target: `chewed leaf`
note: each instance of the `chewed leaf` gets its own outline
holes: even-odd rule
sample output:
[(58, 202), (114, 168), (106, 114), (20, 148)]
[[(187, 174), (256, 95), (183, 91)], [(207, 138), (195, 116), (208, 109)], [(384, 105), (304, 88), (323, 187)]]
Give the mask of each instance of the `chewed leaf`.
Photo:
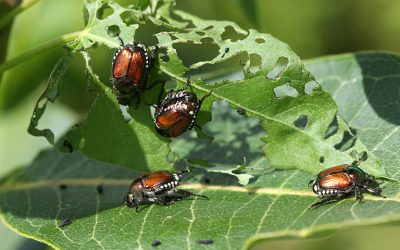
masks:
[[(160, 69), (172, 77), (184, 82), (183, 74), (189, 70), (183, 64), (174, 47), (178, 44), (201, 44), (204, 36), (209, 37), (219, 48), (219, 54), (211, 60), (197, 62), (190, 66), (191, 69), (199, 69), (208, 64), (216, 64), (229, 60), (242, 53), (249, 55), (257, 55), (261, 60), (256, 71), (251, 71), (250, 57), (243, 64), (244, 80), (232, 81), (227, 80), (209, 85), (200, 80), (195, 81), (190, 85), (201, 95), (213, 90), (212, 97), (205, 102), (203, 110), (208, 110), (212, 101), (216, 99), (224, 100), (234, 107), (240, 107), (246, 111), (246, 115), (260, 119), (262, 126), (267, 133), (263, 140), (266, 144), (264, 151), (271, 166), (277, 168), (296, 168), (315, 173), (327, 167), (344, 163), (350, 163), (355, 160), (351, 155), (352, 151), (361, 152), (367, 150), (361, 141), (354, 138), (353, 142), (339, 149), (337, 145), (342, 145), (344, 135), (350, 133), (347, 125), (343, 121), (331, 137), (325, 138), (326, 132), (336, 116), (337, 108), (333, 99), (319, 87), (313, 86), (311, 94), (306, 88), (310, 83), (315, 82), (313, 76), (305, 69), (298, 56), (284, 43), (267, 34), (263, 34), (251, 29), (244, 38), (234, 41), (230, 39), (223, 39), (225, 28), (230, 27), (239, 34), (247, 34), (231, 23), (202, 20), (178, 10), (178, 15), (192, 24), (193, 28), (187, 28), (187, 32), (174, 31), (166, 33), (160, 33), (156, 35), (162, 45), (167, 48), (168, 62), (160, 61)], [(385, 176), (385, 172), (377, 159), (372, 157), (362, 164), (365, 169), (379, 176)], [(301, 128), (296, 125), (299, 116), (307, 116), (307, 126)], [(207, 123), (207, 118), (199, 116), (199, 124)], [(199, 31), (205, 32), (205, 36), (198, 35)], [(320, 162), (321, 157), (325, 158), (324, 163)]]
[[(158, 78), (169, 78), (178, 83), (178, 88), (185, 83), (192, 72), (200, 72), (207, 66), (217, 66), (232, 59), (243, 66), (243, 78), (237, 81), (220, 79), (211, 84), (207, 84), (205, 79), (194, 76), (190, 88), (199, 98), (213, 91), (210, 97), (206, 98), (196, 119), (196, 130), (205, 137), (200, 130), (211, 118), (210, 111), (212, 103), (217, 100), (227, 101), (234, 109), (239, 107), (245, 111), (246, 117), (259, 118), (261, 126), (266, 133), (262, 140), (265, 144), (263, 151), (270, 167), (290, 169), (294, 168), (316, 173), (325, 168), (335, 165), (354, 162), (354, 156), (368, 151), (364, 144), (352, 131), (344, 121), (337, 117), (337, 107), (331, 96), (320, 88), (312, 75), (306, 70), (299, 57), (291, 50), (289, 46), (270, 35), (253, 30), (245, 31), (233, 22), (226, 21), (204, 20), (183, 11), (174, 10), (174, 1), (154, 1), (149, 8), (139, 7), (145, 11), (123, 7), (112, 1), (107, 2), (99, 1), (85, 1), (85, 16), (86, 26), (76, 44), (76, 49), (90, 49), (95, 44), (104, 44), (112, 48), (120, 45), (114, 33), (120, 33), (123, 40), (132, 41), (140, 24), (149, 22), (161, 29), (154, 35), (157, 39), (160, 52), (155, 65), (161, 72), (152, 72), (152, 76)], [(123, 120), (120, 110), (108, 86), (97, 80), (100, 93), (92, 107), (92, 111), (80, 126), (71, 130), (69, 135), (73, 148), (81, 149), (86, 155), (102, 161), (118, 163), (122, 165), (142, 169), (170, 168), (168, 142), (156, 134), (150, 108), (142, 102), (137, 111), (130, 108), (129, 112), (134, 119), (128, 123)], [(196, 60), (185, 66), (176, 47), (183, 44), (189, 47), (204, 43), (213, 44), (213, 48), (217, 48), (212, 58)], [(368, 153), (369, 156), (362, 165), (365, 170), (378, 176), (386, 176), (379, 159)], [(141, 94), (141, 100), (149, 100), (153, 94), (146, 91)], [(299, 123), (299, 117), (307, 117), (306, 123)], [(338, 125), (332, 130), (332, 121), (338, 121)], [(233, 165), (226, 162), (219, 162), (223, 165)], [(113, 118), (104, 121), (106, 115)], [(95, 78), (96, 72), (89, 74)], [(155, 104), (154, 100), (146, 104)], [(89, 63), (86, 68), (91, 71)], [(235, 59), (241, 54), (241, 59)]]
[(115, 165), (102, 163), (87, 158), (76, 152), (69, 154), (48, 151), (42, 153), (29, 167), (12, 174), (0, 183), (0, 214), (2, 219), (15, 230), (58, 249), (82, 248), (103, 249), (152, 249), (153, 241), (159, 241), (162, 247), (168, 249), (204, 249), (203, 245), (199, 244), (199, 240), (212, 240), (213, 244), (207, 247), (214, 249), (246, 249), (258, 240), (285, 237), (305, 237), (354, 225), (374, 224), (400, 218), (400, 210), (397, 183), (387, 182), (384, 191), (386, 199), (365, 194), (364, 203), (359, 203), (354, 199), (344, 199), (336, 203), (309, 210), (309, 206), (318, 199), (307, 186), (307, 182), (315, 176), (299, 170), (274, 171), (262, 175), (252, 187), (225, 186), (219, 185), (202, 185), (194, 183), (184, 183), (178, 187), (206, 195), (209, 199), (195, 198), (178, 201), (168, 206), (155, 205), (145, 206), (138, 212), (124, 205), (124, 198), (132, 181), (140, 173)]
[(49, 143), (54, 144), (54, 136), (53, 132), (49, 129), (37, 129), (39, 121), (46, 109), (46, 107), (49, 101), (53, 103), (59, 95), (59, 85), (62, 78), (66, 72), (70, 63), (72, 59), (72, 53), (68, 52), (62, 57), (59, 60), (55, 66), (48, 80), (47, 87), (38, 100), (34, 109), (28, 129), (29, 133), (35, 136), (43, 136), (47, 139)]
[(139, 106), (133, 113), (134, 119), (126, 121), (121, 112), (121, 108), (111, 90), (104, 85), (93, 71), (90, 65), (90, 59), (88, 54), (83, 52), (89, 77), (90, 77), (99, 90), (98, 95), (91, 108), (90, 112), (86, 118), (85, 121), (73, 128), (67, 135), (67, 139), (75, 150), (78, 149), (88, 156), (106, 162), (117, 163), (123, 166), (144, 171), (148, 171), (162, 169), (171, 169), (172, 167), (168, 160), (168, 155), (170, 151), (165, 141), (153, 132), (151, 127), (144, 124), (152, 124), (152, 119), (150, 111), (150, 107), (143, 105)]
[[(87, 49), (92, 47), (96, 43), (101, 43), (106, 45), (111, 48), (115, 48), (119, 46), (119, 40), (115, 37), (119, 33), (124, 41), (132, 41), (135, 32), (139, 25), (137, 24), (128, 25), (123, 21), (124, 13), (129, 13), (129, 17), (134, 19), (135, 22), (139, 22), (142, 16), (140, 11), (133, 9), (127, 9), (120, 6), (112, 1), (108, 2), (102, 1), (93, 1), (85, 0), (84, 3), (85, 8), (84, 10), (84, 14), (86, 26), (80, 37), (76, 42), (75, 49)], [(104, 15), (105, 10), (106, 10), (112, 14)]]
[[(372, 159), (381, 161), (389, 177), (396, 180), (400, 180), (398, 173), (399, 163), (392, 157), (397, 157), (399, 132), (399, 100), (400, 58), (398, 55), (394, 54), (378, 52), (373, 53), (360, 53), (334, 56), (315, 60), (307, 64), (307, 68), (315, 74), (322, 87), (334, 96), (338, 103), (339, 107), (339, 113), (348, 123), (352, 129), (352, 135), (356, 134), (356, 144), (363, 140), (366, 146), (358, 151), (356, 156), (362, 160), (368, 160)], [(379, 174), (373, 169), (367, 169), (377, 175)]]

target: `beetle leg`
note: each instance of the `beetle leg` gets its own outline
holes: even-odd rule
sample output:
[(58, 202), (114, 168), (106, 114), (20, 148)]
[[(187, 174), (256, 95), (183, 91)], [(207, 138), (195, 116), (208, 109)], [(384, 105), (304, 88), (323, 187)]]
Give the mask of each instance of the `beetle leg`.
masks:
[(190, 76), (187, 80), (186, 85), (182, 88), (175, 91), (178, 92), (186, 90), (190, 85)]
[(336, 193), (338, 194), (334, 194), (326, 196), (317, 201), (311, 205), (310, 205), (308, 209), (312, 209), (318, 206), (329, 203), (334, 202), (341, 198), (341, 197), (345, 195), (342, 193)]
[(202, 197), (206, 199), (210, 199), (207, 196), (189, 191), (181, 189), (173, 189), (175, 190), (170, 190), (167, 194), (169, 197), (178, 199), (178, 200), (186, 197), (193, 196)]
[(146, 208), (152, 205), (150, 204), (146, 204), (146, 205), (141, 207), (141, 209), (139, 205), (136, 206), (136, 213), (137, 213)]
[(150, 58), (151, 58), (151, 66), (155, 65), (154, 64), (155, 58), (157, 57), (158, 53), (159, 47), (156, 45), (154, 49), (152, 50)]
[[(157, 104), (158, 106), (161, 102), (162, 95), (164, 90), (164, 85), (165, 87), (166, 81), (164, 80), (162, 81), (156, 81), (156, 83), (158, 82), (162, 82), (162, 86), (161, 87), (160, 92), (157, 98)], [(151, 85), (153, 85), (152, 83)]]
[(195, 111), (195, 115), (194, 113), (192, 122), (189, 127), (188, 130), (191, 130), (195, 124), (195, 121), (198, 113), (204, 100), (212, 94), (213, 90), (210, 91), (198, 101), (198, 105)]
[(355, 186), (354, 191), (354, 195), (355, 193), (356, 200), (358, 200), (360, 204), (363, 200), (363, 196), (359, 187)]
[[(162, 91), (166, 82), (166, 80), (158, 80), (153, 82), (149, 85), (149, 86), (144, 89), (147, 90), (148, 90), (152, 88), (156, 85), (160, 83), (162, 83), (161, 94), (162, 92)], [(159, 100), (158, 101), (159, 103)]]
[(199, 100), (198, 105), (198, 109), (200, 109), (200, 107), (205, 99), (210, 96), (213, 92), (213, 90), (210, 91)]
[(315, 180), (310, 180), (308, 184), (308, 187), (310, 187), (310, 186), (314, 181)]

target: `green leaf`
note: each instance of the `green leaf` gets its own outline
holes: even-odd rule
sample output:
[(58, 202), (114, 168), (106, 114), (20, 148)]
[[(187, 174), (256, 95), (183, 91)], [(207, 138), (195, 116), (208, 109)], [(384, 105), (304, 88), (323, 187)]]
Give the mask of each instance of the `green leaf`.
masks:
[(69, 132), (66, 138), (71, 144), (74, 149), (78, 149), (88, 156), (106, 162), (117, 163), (124, 166), (141, 170), (171, 169), (171, 165), (168, 161), (167, 158), (170, 151), (164, 139), (154, 133), (146, 124), (152, 124), (152, 120), (150, 112), (150, 107), (142, 105), (132, 113), (133, 118), (128, 123), (123, 116), (119, 105), (111, 90), (101, 83), (98, 77), (93, 71), (89, 63), (90, 59), (88, 53), (82, 53), (86, 61), (86, 65), (88, 76), (98, 89), (98, 94), (85, 121)]
[[(160, 71), (176, 81), (179, 88), (187, 80), (184, 75), (196, 70), (202, 71), (204, 67), (236, 60), (236, 56), (244, 55), (243, 68), (244, 79), (238, 81), (220, 80), (212, 84), (206, 84), (206, 79), (197, 78), (192, 81), (191, 88), (200, 98), (213, 90), (212, 96), (206, 99), (195, 123), (201, 127), (211, 120), (210, 110), (214, 100), (224, 100), (234, 108), (242, 107), (248, 116), (258, 118), (266, 134), (262, 139), (265, 143), (263, 150), (270, 165), (275, 168), (295, 168), (315, 173), (326, 167), (355, 161), (354, 155), (368, 151), (362, 142), (354, 139), (345, 122), (336, 117), (337, 109), (335, 102), (330, 96), (315, 84), (313, 76), (305, 69), (300, 59), (287, 45), (268, 34), (263, 34), (253, 30), (245, 31), (233, 22), (225, 21), (203, 20), (185, 12), (173, 9), (174, 1), (151, 2), (150, 11), (139, 12), (135, 9), (126, 9), (111, 1), (106, 3), (102, 1), (84, 1), (87, 25), (76, 42), (75, 49), (89, 49), (95, 44), (105, 44), (112, 48), (119, 46), (109, 32), (118, 29), (127, 41), (128, 34), (135, 34), (139, 22), (152, 23), (164, 31), (155, 34), (162, 52), (156, 64)], [(172, 168), (167, 159), (169, 153), (167, 142), (156, 134), (150, 112), (143, 102), (137, 111), (130, 108), (129, 112), (134, 119), (128, 124), (124, 122), (119, 108), (107, 85), (96, 79), (95, 83), (100, 92), (87, 118), (67, 135), (67, 139), (75, 149), (81, 149), (84, 154), (95, 159), (144, 170), (149, 169)], [(209, 42), (218, 48), (218, 54), (209, 60), (197, 61), (190, 66), (185, 66), (176, 49), (177, 45), (185, 44), (189, 46), (194, 44), (201, 45)], [(380, 177), (387, 176), (378, 159), (372, 155), (361, 166), (369, 172)], [(128, 11), (136, 23), (130, 26), (125, 25), (123, 15)], [(148, 104), (154, 104), (154, 92), (141, 94), (142, 100), (149, 100)], [(89, 65), (87, 55), (85, 58), (90, 80), (98, 78)], [(335, 131), (327, 136), (331, 124), (338, 120)], [(300, 119), (307, 121), (301, 126), (297, 126)], [(110, 15), (105, 15), (106, 10), (111, 11)], [(237, 36), (228, 36), (231, 31)], [(232, 38), (240, 37), (239, 41)]]
[(260, 140), (265, 134), (260, 126), (259, 120), (254, 118), (241, 116), (227, 104), (221, 101), (217, 101), (213, 103), (212, 112), (212, 121), (206, 124), (204, 127), (205, 132), (215, 138), (210, 142), (197, 138), (193, 132), (180, 137), (173, 141), (170, 146), (172, 151), (178, 154), (180, 159), (191, 159), (189, 162), (193, 164), (192, 166), (206, 168), (209, 173), (216, 172), (229, 174), (238, 179), (233, 183), (238, 183), (242, 185), (247, 185), (251, 178), (260, 175), (269, 167), (262, 152), (262, 148), (265, 144)]
[(39, 129), (37, 128), (39, 121), (44, 113), (47, 105), (49, 101), (53, 103), (59, 95), (59, 85), (62, 78), (66, 72), (71, 61), (73, 57), (72, 53), (68, 52), (62, 57), (59, 60), (55, 66), (48, 80), (47, 87), (38, 100), (35, 106), (28, 129), (29, 133), (35, 136), (44, 136), (50, 144), (54, 144), (54, 136), (53, 132), (49, 129)]
[(399, 171), (397, 154), (400, 132), (399, 94), (400, 56), (395, 54), (380, 52), (367, 52), (363, 53), (347, 54), (322, 58), (309, 61), (306, 66), (316, 77), (325, 90), (329, 92), (337, 101), (339, 108), (339, 113), (348, 123), (359, 139), (364, 142), (368, 150), (368, 157), (376, 157), (381, 161), (389, 177), (399, 181)]
[[(65, 154), (50, 151), (42, 153), (28, 168), (12, 174), (0, 182), (0, 207), (3, 220), (17, 231), (58, 248), (88, 248), (136, 248), (151, 249), (151, 243), (155, 240), (161, 241), (164, 248), (189, 247), (193, 249), (204, 248), (197, 240), (213, 239), (214, 243), (210, 248), (221, 249), (229, 248), (234, 249), (246, 248), (261, 240), (288, 237), (306, 237), (323, 235), (352, 225), (369, 225), (400, 220), (399, 187), (398, 182), (386, 181), (382, 186), (386, 199), (365, 195), (365, 201), (361, 204), (350, 198), (311, 210), (307, 210), (308, 206), (318, 199), (307, 186), (308, 180), (313, 179), (314, 175), (298, 170), (269, 170), (260, 176), (257, 180), (246, 187), (224, 186), (212, 182), (208, 185), (196, 184), (185, 184), (180, 187), (191, 190), (210, 196), (210, 200), (195, 199), (184, 200), (167, 207), (155, 205), (145, 208), (138, 213), (124, 206), (122, 201), (130, 183), (138, 174), (121, 167), (91, 160), (77, 153)], [(392, 80), (398, 76), (400, 58), (396, 55), (376, 53), (378, 54), (359, 54), (319, 59), (308, 64), (308, 68), (319, 77), (318, 81), (335, 93), (335, 86), (352, 83), (344, 93), (354, 96), (361, 93), (366, 83), (376, 86), (377, 82), (371, 82), (367, 79), (379, 79), (385, 93), (396, 93), (397, 85)], [(385, 140), (394, 140), (386, 132), (382, 133), (375, 132), (362, 134), (364, 140), (376, 143), (369, 145), (369, 151), (377, 145), (382, 145), (374, 153), (384, 164), (385, 168), (392, 179), (397, 179), (396, 169), (397, 156), (391, 153), (396, 144), (386, 144)], [(240, 128), (234, 124), (241, 123), (242, 128), (251, 128), (256, 125), (255, 120), (240, 120), (243, 116), (237, 116), (226, 122), (226, 106), (218, 111), (215, 120), (206, 126), (206, 130), (214, 129), (217, 135), (224, 126), (227, 130), (212, 143), (223, 143), (224, 136), (231, 137)], [(371, 122), (380, 122), (384, 127), (390, 125), (382, 116), (378, 116), (369, 101), (361, 106), (367, 108), (361, 112), (352, 102), (362, 100), (363, 96), (339, 99), (339, 107), (346, 108), (347, 113), (352, 106), (357, 110), (344, 118), (352, 123), (352, 119), (357, 120), (359, 115), (371, 118)], [(63, 228), (58, 227), (65, 218), (72, 218), (72, 224)], [(384, 97), (390, 103), (398, 98), (395, 94)], [(250, 135), (250, 141), (264, 135), (256, 132)], [(100, 195), (96, 191), (97, 185), (102, 185), (104, 192)], [(180, 154), (188, 154), (179, 145), (175, 145)], [(188, 153), (203, 152), (195, 148)], [(67, 189), (59, 189), (60, 184), (66, 185)], [(229, 133), (230, 123), (235, 127)], [(188, 148), (195, 147), (194, 143), (189, 143)], [(256, 154), (252, 159), (263, 158)], [(249, 151), (257, 152), (257, 147)], [(226, 145), (232, 142), (227, 138)], [(386, 119), (396, 116), (387, 115)], [(346, 73), (342, 70), (349, 70), (353, 71)]]
[[(169, 58), (168, 62), (160, 61), (160, 70), (183, 83), (182, 75), (190, 69), (184, 67), (173, 45), (184, 43), (201, 44), (204, 37), (211, 38), (214, 43), (219, 46), (219, 53), (213, 60), (197, 62), (190, 66), (191, 69), (198, 69), (207, 64), (217, 64), (230, 59), (242, 53), (259, 56), (261, 60), (258, 71), (251, 71), (251, 60), (247, 60), (244, 66), (245, 79), (240, 81), (224, 81), (209, 85), (200, 80), (191, 84), (197, 94), (203, 95), (213, 89), (212, 97), (228, 102), (235, 108), (242, 107), (248, 116), (260, 118), (263, 129), (268, 132), (263, 140), (266, 144), (264, 151), (268, 160), (273, 167), (280, 168), (297, 168), (315, 173), (326, 167), (345, 162), (351, 162), (355, 159), (350, 155), (350, 151), (363, 152), (367, 150), (359, 139), (344, 150), (339, 150), (334, 147), (341, 144), (343, 137), (348, 129), (346, 124), (340, 120), (337, 132), (325, 139), (325, 134), (335, 117), (337, 109), (332, 98), (320, 88), (316, 87), (309, 92), (308, 86), (314, 83), (313, 76), (306, 71), (300, 60), (288, 46), (267, 34), (262, 34), (252, 29), (244, 39), (236, 41), (229, 39), (223, 40), (222, 36), (228, 26), (239, 34), (247, 34), (234, 23), (202, 20), (183, 11), (174, 11), (174, 13), (195, 26), (184, 33), (178, 31), (174, 32), (156, 34), (159, 41), (166, 48)], [(380, 176), (386, 175), (378, 160), (371, 156), (363, 165), (365, 169), (374, 174)], [(308, 122), (304, 129), (297, 128), (295, 122), (302, 116), (307, 116)], [(209, 110), (214, 98), (208, 98), (204, 103), (203, 110)], [(272, 78), (268, 75), (277, 68), (282, 69)], [(276, 90), (284, 87), (282, 96), (277, 97)], [(199, 116), (199, 123), (203, 124), (209, 119)], [(295, 93), (295, 97), (286, 94), (288, 89)], [(283, 67), (278, 63), (283, 60), (288, 62)], [(323, 164), (319, 161), (324, 158)], [(198, 34), (203, 31), (205, 35)]]
[[(137, 24), (133, 24), (129, 26), (124, 23), (121, 15), (125, 12), (129, 13), (131, 18), (134, 18), (134, 21), (139, 21), (141, 16), (140, 12), (133, 9), (127, 9), (120, 6), (112, 1), (106, 2), (100, 0), (92, 1), (84, 0), (84, 17), (86, 26), (77, 42), (76, 49), (87, 49), (92, 47), (96, 43), (101, 43), (113, 48), (119, 47), (119, 42), (115, 33), (119, 33), (121, 37), (124, 41), (132, 41), (136, 30), (140, 26)], [(103, 16), (105, 9), (107, 9), (112, 14)]]
[[(267, 133), (263, 140), (266, 144), (264, 151), (268, 160), (273, 167), (280, 168), (296, 168), (315, 173), (326, 167), (345, 162), (351, 162), (355, 159), (349, 154), (353, 150), (360, 152), (366, 151), (365, 146), (359, 141), (344, 150), (339, 150), (334, 147), (341, 143), (344, 134), (348, 129), (346, 124), (340, 120), (338, 131), (328, 138), (325, 138), (326, 131), (334, 119), (337, 111), (336, 106), (332, 98), (320, 88), (313, 89), (311, 94), (306, 92), (306, 86), (313, 83), (313, 76), (306, 71), (300, 60), (288, 46), (267, 34), (261, 34), (254, 30), (250, 30), (247, 37), (238, 41), (222, 40), (221, 36), (227, 26), (231, 26), (231, 23), (202, 20), (180, 11), (175, 13), (199, 26), (186, 33), (173, 32), (156, 34), (158, 38), (167, 49), (170, 60), (166, 62), (160, 62), (160, 68), (164, 72), (183, 81), (183, 79), (177, 77), (186, 71), (179, 59), (173, 45), (181, 43), (188, 43), (201, 44), (202, 37), (195, 33), (209, 26), (207, 35), (212, 38), (219, 47), (219, 54), (213, 60), (194, 63), (190, 68), (197, 69), (204, 65), (220, 63), (241, 53), (254, 54), (261, 58), (260, 69), (256, 72), (250, 72), (250, 59), (244, 66), (245, 79), (240, 81), (224, 81), (209, 85), (200, 80), (191, 84), (193, 88), (203, 95), (213, 89), (212, 97), (228, 102), (235, 108), (242, 107), (248, 116), (259, 118), (263, 128)], [(385, 176), (385, 172), (377, 159), (371, 156), (362, 166), (368, 171), (379, 176)], [(279, 74), (272, 79), (267, 76), (276, 66), (282, 58), (286, 58), (287, 63)], [(302, 129), (295, 126), (295, 122), (302, 116), (306, 116), (308, 120), (306, 127)], [(213, 98), (207, 98), (203, 110), (209, 109)], [(281, 96), (277, 97), (276, 90), (283, 87), (286, 89)], [(287, 88), (296, 94), (294, 96), (287, 95)], [(233, 25), (233, 27), (239, 34), (242, 30)], [(207, 121), (200, 116), (200, 123)], [(229, 48), (229, 52), (226, 56), (225, 48)], [(322, 157), (324, 160), (323, 164), (319, 161)], [(173, 64), (172, 70), (168, 67)]]
[[(55, 248), (62, 248), (152, 249), (151, 243), (155, 240), (161, 241), (163, 248), (170, 249), (184, 248), (204, 249), (197, 241), (211, 239), (215, 242), (208, 247), (215, 249), (235, 249), (246, 248), (258, 239), (291, 236), (304, 237), (353, 225), (375, 224), (400, 219), (400, 207), (397, 195), (398, 185), (390, 182), (391, 189), (385, 188), (386, 199), (366, 195), (364, 203), (360, 204), (353, 199), (346, 199), (336, 203), (311, 210), (306, 209), (318, 199), (307, 186), (308, 179), (314, 178), (311, 174), (297, 170), (275, 171), (264, 175), (258, 181), (256, 187), (245, 187), (193, 184), (184, 184), (179, 187), (205, 194), (211, 199), (186, 199), (169, 206), (152, 205), (144, 208), (138, 213), (122, 204), (131, 181), (139, 174), (125, 168), (88, 159), (78, 153), (62, 154), (51, 150), (40, 154), (36, 160), (27, 168), (10, 175), (1, 182), (0, 191), (0, 209), (2, 219), (15, 230), (20, 233), (46, 243)], [(66, 227), (59, 227), (66, 218), (73, 222)], [(97, 191), (98, 184), (103, 187), (102, 194)]]

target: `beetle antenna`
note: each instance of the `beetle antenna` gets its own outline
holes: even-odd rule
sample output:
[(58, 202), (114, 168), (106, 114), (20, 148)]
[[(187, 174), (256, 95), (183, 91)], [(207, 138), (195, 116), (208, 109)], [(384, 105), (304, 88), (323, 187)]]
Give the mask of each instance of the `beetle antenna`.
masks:
[(203, 102), (203, 101), (213, 93), (213, 90), (212, 90), (210, 91), (206, 94), (206, 95), (201, 98), (201, 100), (199, 100), (199, 107)]
[(116, 35), (118, 38), (120, 42), (120, 45), (123, 46), (124, 46), (124, 42), (123, 42), (122, 38), (121, 38), (119, 33), (116, 34)]
[(184, 160), (185, 167), (184, 169), (177, 172), (179, 176), (183, 176), (184, 174), (189, 173), (191, 172), (186, 160)]

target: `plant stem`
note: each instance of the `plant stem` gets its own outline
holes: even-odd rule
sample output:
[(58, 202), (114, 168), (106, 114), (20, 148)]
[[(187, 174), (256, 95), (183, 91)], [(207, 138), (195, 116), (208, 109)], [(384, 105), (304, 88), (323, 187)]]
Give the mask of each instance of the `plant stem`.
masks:
[(2, 18), (0, 20), (0, 30), (4, 28), (8, 23), (12, 21), (15, 16), (24, 11), (28, 9), (41, 0), (26, 0), (17, 7), (11, 11), (6, 15)]
[(66, 43), (72, 41), (77, 38), (81, 35), (81, 32), (72, 32), (74, 33), (67, 34), (49, 41), (42, 44), (37, 47), (27, 51), (7, 61), (0, 65), (0, 75), (9, 69), (29, 59), (38, 55), (42, 54), (48, 50), (54, 48), (61, 46)]

